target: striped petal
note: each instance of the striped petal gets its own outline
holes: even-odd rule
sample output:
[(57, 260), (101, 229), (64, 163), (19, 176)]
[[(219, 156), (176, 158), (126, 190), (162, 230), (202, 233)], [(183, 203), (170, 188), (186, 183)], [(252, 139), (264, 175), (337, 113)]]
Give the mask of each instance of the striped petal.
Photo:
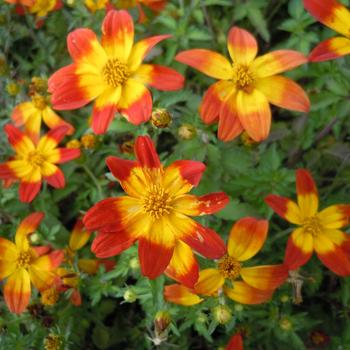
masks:
[(141, 83), (135, 80), (130, 78), (126, 82), (123, 86), (122, 93), (118, 106), (122, 115), (131, 123), (135, 125), (138, 125), (145, 122), (149, 120), (152, 112), (152, 98), (151, 94), (147, 88)]
[(19, 250), (25, 250), (29, 249), (28, 236), (29, 235), (36, 231), (36, 230), (40, 224), (43, 219), (45, 215), (43, 212), (34, 212), (22, 220), (16, 231), (15, 239), (16, 245)]
[(50, 107), (46, 107), (43, 111), (43, 119), (45, 123), (50, 129), (55, 128), (61, 126), (66, 126), (68, 127), (67, 134), (69, 135), (73, 134), (74, 130), (75, 130), (73, 126), (69, 123), (65, 121), (54, 112)]
[(297, 193), (298, 205), (301, 213), (305, 218), (314, 216), (317, 212), (318, 208), (318, 193), (316, 185), (309, 171), (305, 169), (298, 169), (296, 172), (296, 189)]
[(160, 168), (161, 166), (160, 160), (156, 150), (153, 142), (151, 138), (147, 136), (138, 136), (135, 142), (134, 151), (135, 149), (135, 154), (140, 165), (145, 168)]
[(254, 288), (250, 286), (244, 282), (239, 281), (235, 281), (233, 288), (229, 288), (224, 286), (224, 292), (227, 296), (233, 300), (242, 304), (246, 304), (250, 305), (259, 304), (266, 302), (271, 298), (273, 294), (273, 290), (261, 290)]
[(39, 182), (21, 182), (19, 188), (19, 197), (20, 201), (26, 203), (30, 203), (38, 194), (40, 190), (41, 186), (41, 181)]
[(260, 56), (254, 60), (250, 67), (253, 72), (257, 78), (262, 78), (275, 75), (292, 69), (301, 65), (307, 62), (307, 58), (303, 54), (296, 51), (290, 50), (278, 50), (273, 52)]
[(17, 257), (17, 252), (16, 247), (14, 243), (4, 238), (0, 237), (0, 280), (4, 279), (5, 278), (14, 272), (17, 267), (16, 261)]
[(228, 40), (227, 44), (228, 46), (228, 50), (232, 59), (236, 63), (241, 64), (248, 65), (254, 60), (256, 56), (258, 51), (258, 47), (257, 42), (253, 35), (247, 31), (238, 27), (232, 27), (228, 35)]
[(25, 125), (26, 132), (32, 139), (37, 140), (40, 135), (41, 115), (40, 111), (36, 108), (33, 103), (28, 101), (20, 104), (15, 107), (12, 113), (11, 117), (14, 122), (15, 126), (17, 127)]
[(26, 308), (29, 302), (31, 294), (31, 290), (30, 277), (28, 273), (25, 269), (21, 268), (9, 276), (4, 286), (4, 295), (5, 301), (10, 311), (14, 313), (19, 314), (23, 312)]
[(317, 216), (320, 220), (321, 221), (321, 225), (327, 229), (334, 229), (341, 228), (348, 225), (349, 224), (350, 214), (350, 205), (343, 204), (339, 204), (337, 205), (333, 205), (323, 210), (317, 214)]
[(14, 148), (18, 155), (25, 156), (31, 151), (32, 151), (36, 148), (35, 147), (31, 139), (14, 126), (10, 124), (8, 124), (4, 126), (4, 130), (7, 135), (9, 143), (10, 143), (13, 148)]
[(174, 285), (169, 285), (164, 287), (164, 297), (166, 301), (181, 305), (188, 306), (194, 305), (199, 303), (204, 300), (203, 299), (196, 295), (193, 291), (186, 287), (178, 284), (172, 284)]
[(210, 86), (210, 88), (206, 91), (204, 95), (199, 109), (201, 118), (205, 124), (211, 124), (215, 122), (219, 118), (220, 110), (222, 103), (227, 97), (235, 88), (234, 84), (229, 81), (222, 80), (217, 82)]
[(243, 340), (241, 334), (237, 333), (238, 334), (235, 334), (231, 337), (229, 342), (226, 347), (225, 350), (244, 350), (243, 347)]
[(202, 49), (194, 49), (183, 51), (176, 55), (175, 60), (182, 63), (190, 66), (213, 78), (225, 80), (228, 80), (232, 78), (232, 67), (229, 61), (225, 57), (220, 54), (210, 50)]
[(293, 232), (289, 238), (287, 244), (284, 261), (287, 266), (288, 266), (289, 270), (294, 270), (307, 263), (311, 256), (313, 252), (314, 248), (314, 240), (312, 234), (305, 232), (303, 228), (296, 228)]
[(270, 208), (274, 210), (278, 215), (290, 222), (296, 224), (301, 225), (303, 221), (303, 214), (297, 204), (293, 201), (287, 198), (280, 196), (271, 194), (271, 195), (266, 196), (264, 200), (266, 204), (270, 206)]
[(258, 142), (266, 139), (269, 134), (271, 123), (271, 112), (267, 98), (259, 90), (255, 89), (249, 94), (242, 90), (238, 90), (236, 103), (237, 113), (239, 119), (242, 126), (247, 132), (252, 139)]
[[(19, 178), (16, 171), (16, 167), (13, 166), (13, 163), (16, 162), (18, 165), (18, 161), (8, 161), (10, 162), (7, 162), (0, 164), (0, 179), (7, 180), (11, 180)], [(28, 171), (28, 169), (23, 161), (20, 161), (20, 168), (24, 170), (24, 175), (27, 175)]]
[(137, 70), (145, 57), (153, 48), (156, 45), (161, 41), (170, 37), (172, 36), (170, 35), (160, 35), (156, 36), (153, 36), (142, 40), (136, 43), (132, 48), (131, 53), (128, 59), (128, 65), (131, 72), (133, 72)]
[(246, 283), (252, 287), (262, 290), (273, 290), (277, 288), (287, 280), (288, 274), (288, 268), (284, 265), (267, 265), (265, 266), (249, 267), (245, 267), (241, 269), (240, 274), (242, 278)]
[(345, 36), (349, 36), (350, 28), (350, 14), (349, 10), (338, 1), (334, 0), (304, 0), (304, 6), (306, 10), (310, 12), (312, 16), (313, 16), (317, 19), (322, 23), (339, 33), (343, 34)]
[(303, 112), (308, 112), (310, 108), (310, 101), (306, 93), (300, 86), (290, 79), (278, 75), (276, 76), (266, 77), (261, 79), (257, 79), (255, 87), (264, 94), (269, 102), (277, 106), (288, 109)]
[(70, 236), (69, 243), (69, 248), (74, 251), (76, 251), (80, 249), (84, 246), (85, 246), (90, 237), (92, 233), (91, 231), (86, 230), (83, 223), (81, 219), (78, 219), (74, 226)]
[(229, 255), (239, 261), (245, 261), (256, 255), (257, 252), (260, 251), (266, 239), (268, 230), (268, 221), (264, 220), (258, 220), (254, 218), (250, 217), (246, 217), (239, 220), (234, 224), (232, 228), (228, 239), (228, 243), (227, 250)]
[(52, 129), (45, 135), (41, 138), (37, 146), (37, 149), (44, 153), (51, 153), (63, 139), (66, 135), (69, 129), (67, 126), (59, 126), (59, 127)]
[[(30, 278), (35, 287), (40, 291), (43, 291), (52, 287), (53, 282), (55, 278), (55, 274), (51, 272), (46, 270), (42, 270), (36, 267), (37, 266), (32, 266), (29, 268), (29, 272)], [(44, 256), (40, 258), (45, 258), (45, 256)]]
[(52, 167), (52, 170), (55, 169), (53, 173), (50, 175), (44, 175), (44, 179), (46, 180), (48, 184), (57, 189), (60, 189), (65, 187), (65, 178), (64, 174), (61, 169), (60, 169), (54, 165), (50, 164), (50, 167)]
[(193, 288), (198, 279), (199, 273), (199, 268), (198, 264), (190, 247), (181, 241), (177, 241), (175, 247), (170, 263), (166, 269), (165, 274), (169, 277), (182, 284), (189, 288)]
[(113, 175), (118, 181), (122, 182), (128, 179), (131, 174), (132, 170), (136, 167), (137, 167), (137, 162), (135, 161), (126, 160), (118, 157), (110, 156), (106, 158), (106, 164), (109, 169)]
[(162, 91), (172, 91), (182, 89), (184, 84), (184, 77), (179, 73), (173, 69), (164, 66), (152, 64), (142, 64), (133, 75), (133, 79), (138, 80), (143, 84), (145, 84)]
[(224, 277), (220, 274), (218, 270), (213, 268), (209, 268), (201, 271), (200, 270), (198, 282), (196, 283), (194, 288), (196, 292), (196, 293), (209, 296), (213, 296), (217, 295), (219, 289), (223, 286), (225, 281)]
[(309, 60), (312, 62), (318, 62), (330, 60), (334, 59), (350, 54), (350, 41), (348, 38), (340, 37), (335, 37), (322, 42), (313, 49), (309, 55)]
[(127, 11), (123, 10), (118, 11), (112, 10), (107, 13), (107, 14), (102, 24), (102, 45), (106, 52), (109, 57), (118, 58), (123, 62), (127, 62), (133, 45), (134, 37), (134, 26), (132, 18)]

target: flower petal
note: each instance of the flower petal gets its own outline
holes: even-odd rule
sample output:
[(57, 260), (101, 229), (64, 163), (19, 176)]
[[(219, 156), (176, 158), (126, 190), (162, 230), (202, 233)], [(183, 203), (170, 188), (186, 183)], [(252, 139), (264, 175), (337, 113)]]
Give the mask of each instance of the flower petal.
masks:
[(41, 151), (43, 153), (51, 153), (64, 138), (68, 132), (69, 128), (68, 126), (63, 125), (50, 130), (49, 131), (48, 133), (41, 138), (37, 146), (37, 149)]
[(271, 123), (271, 112), (267, 98), (259, 90), (255, 89), (250, 93), (247, 93), (240, 89), (237, 94), (236, 106), (237, 110), (237, 114), (242, 125), (252, 139), (258, 142), (266, 139), (269, 134)]
[(21, 182), (19, 188), (19, 197), (20, 201), (26, 203), (30, 203), (38, 194), (40, 190), (41, 186), (41, 181), (39, 182)]
[(296, 189), (297, 193), (298, 205), (300, 209), (301, 214), (306, 218), (314, 216), (317, 212), (318, 208), (318, 193), (316, 185), (309, 171), (305, 169), (298, 169), (296, 172)]
[(232, 67), (229, 61), (225, 57), (218, 53), (210, 50), (202, 49), (193, 49), (184, 51), (183, 51), (176, 55), (175, 60), (184, 64), (186, 64), (192, 67), (213, 78), (225, 80), (228, 80), (232, 78)]
[[(64, 174), (61, 169), (54, 165), (49, 163), (46, 163), (47, 167), (45, 168), (42, 167), (42, 170), (44, 178), (48, 183), (48, 184), (57, 189), (64, 188), (65, 186), (65, 179)], [(49, 175), (45, 175), (45, 171), (47, 173), (52, 173)]]
[(237, 333), (238, 334), (235, 334), (231, 337), (229, 342), (226, 347), (225, 350), (244, 350), (243, 347), (243, 340), (241, 334)]
[(71, 233), (69, 241), (69, 248), (74, 251), (76, 251), (80, 249), (84, 246), (85, 246), (90, 237), (92, 233), (92, 232), (85, 229), (82, 219), (78, 219), (75, 224)]
[(51, 151), (50, 154), (47, 159), (49, 162), (57, 164), (62, 164), (75, 159), (79, 157), (81, 153), (79, 149), (59, 148), (57, 148)]
[(8, 124), (4, 126), (4, 130), (7, 135), (8, 139), (8, 140), (11, 145), (19, 155), (23, 155), (24, 156), (35, 149), (35, 147), (31, 139), (14, 126), (10, 124)]
[(258, 47), (257, 42), (253, 35), (247, 31), (238, 27), (232, 27), (228, 35), (228, 40), (227, 44), (230, 55), (233, 61), (240, 64), (249, 65), (253, 61), (256, 56), (258, 51)]
[(174, 285), (169, 285), (164, 287), (164, 297), (166, 301), (181, 305), (188, 306), (194, 305), (199, 303), (204, 300), (198, 296), (194, 293), (188, 288), (184, 286), (177, 284), (172, 284)]
[(330, 60), (338, 58), (350, 54), (350, 41), (348, 38), (340, 37), (335, 37), (322, 42), (313, 49), (309, 55), (309, 61), (314, 62), (318, 62)]
[(341, 228), (349, 224), (350, 214), (350, 205), (343, 204), (339, 204), (337, 205), (333, 205), (323, 210), (317, 214), (317, 216), (320, 220), (322, 226), (328, 229), (334, 229)]
[[(42, 270), (34, 266), (30, 266), (29, 271), (30, 278), (35, 287), (40, 291), (43, 291), (52, 287), (53, 282), (55, 278), (55, 274), (49, 271)], [(40, 258), (44, 258), (47, 256), (44, 256)]]
[(68, 128), (67, 134), (69, 135), (73, 134), (74, 130), (75, 130), (73, 126), (69, 123), (65, 121), (54, 112), (50, 107), (46, 107), (43, 111), (43, 119), (45, 123), (50, 129), (58, 127), (64, 125), (64, 126), (68, 126), (69, 130)]
[(4, 279), (5, 278), (14, 272), (17, 267), (16, 261), (17, 257), (17, 252), (16, 247), (14, 243), (4, 238), (0, 237), (0, 280)]
[(266, 239), (268, 230), (268, 220), (258, 220), (252, 217), (246, 217), (237, 221), (233, 226), (230, 232), (228, 240), (227, 250), (229, 255), (239, 261), (244, 261), (249, 259), (255, 255), (260, 251)]
[(135, 154), (140, 165), (145, 168), (160, 168), (161, 166), (160, 160), (156, 150), (153, 142), (151, 138), (147, 136), (138, 136), (135, 142), (134, 151), (135, 149)]
[(106, 272), (110, 271), (114, 268), (115, 264), (115, 260), (106, 260), (86, 259), (79, 259), (78, 262), (78, 266), (79, 270), (91, 275), (95, 274), (98, 272), (99, 266), (103, 265)]
[(255, 87), (264, 94), (269, 102), (277, 106), (288, 109), (303, 112), (308, 112), (310, 108), (310, 101), (307, 95), (303, 89), (297, 84), (293, 80), (286, 78), (282, 76), (277, 75), (275, 76), (267, 77), (257, 80)]
[(29, 248), (28, 239), (28, 235), (33, 234), (31, 233), (35, 232), (38, 227), (43, 219), (45, 215), (43, 212), (34, 212), (23, 219), (18, 227), (16, 231), (15, 239), (16, 245), (19, 250), (26, 250)]
[(218, 291), (223, 285), (225, 281), (224, 277), (220, 274), (218, 270), (213, 268), (209, 268), (201, 271), (200, 270), (198, 282), (196, 283), (194, 288), (196, 292), (196, 293), (204, 295), (211, 296), (217, 295)]

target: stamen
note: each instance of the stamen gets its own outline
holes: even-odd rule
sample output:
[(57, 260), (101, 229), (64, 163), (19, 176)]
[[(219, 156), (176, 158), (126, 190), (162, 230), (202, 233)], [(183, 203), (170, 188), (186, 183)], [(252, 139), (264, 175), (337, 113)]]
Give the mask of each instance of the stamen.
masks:
[(255, 80), (253, 75), (249, 68), (247, 66), (239, 64), (233, 64), (233, 75), (232, 79), (233, 81), (236, 85), (237, 89), (243, 90), (247, 92), (249, 92), (253, 87), (254, 80)]
[(322, 230), (323, 229), (322, 224), (321, 224), (319, 219), (315, 216), (311, 217), (310, 217), (304, 220), (303, 225), (305, 233), (309, 233), (313, 235), (314, 236), (318, 235)]
[(156, 185), (152, 185), (145, 196), (143, 201), (143, 205), (144, 211), (154, 218), (158, 219), (164, 215), (169, 214), (171, 209), (170, 200), (171, 200), (169, 194), (161, 187)]
[(47, 100), (44, 96), (37, 94), (36, 94), (31, 98), (33, 103), (35, 107), (36, 108), (40, 110), (44, 110), (47, 106)]
[(218, 269), (221, 274), (224, 278), (228, 278), (233, 280), (238, 277), (240, 273), (241, 267), (240, 263), (234, 258), (228, 255), (226, 255), (219, 261), (218, 265)]
[(117, 59), (110, 59), (106, 64), (103, 69), (102, 72), (103, 78), (109, 86), (116, 87), (122, 85), (128, 78), (130, 74), (127, 65), (121, 62)]
[(31, 255), (30, 251), (22, 251), (18, 256), (16, 262), (18, 268), (29, 268), (30, 265), (32, 261), (32, 253)]
[(34, 167), (39, 167), (45, 162), (45, 158), (39, 151), (35, 150), (33, 151), (31, 151), (27, 156), (27, 161)]

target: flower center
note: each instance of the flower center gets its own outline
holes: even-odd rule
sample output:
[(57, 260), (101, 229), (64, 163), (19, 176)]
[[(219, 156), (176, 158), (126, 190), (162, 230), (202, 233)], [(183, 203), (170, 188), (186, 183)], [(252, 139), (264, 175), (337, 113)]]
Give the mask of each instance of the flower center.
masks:
[(226, 255), (219, 261), (218, 265), (218, 269), (221, 274), (224, 278), (228, 278), (233, 280), (238, 277), (240, 273), (241, 267), (240, 263), (234, 258), (228, 255)]
[(164, 215), (170, 213), (171, 206), (170, 205), (170, 197), (168, 193), (161, 187), (156, 185), (152, 185), (145, 196), (143, 202), (143, 207), (145, 212), (154, 218), (158, 219)]
[(117, 59), (110, 59), (105, 65), (102, 71), (103, 78), (107, 84), (113, 87), (116, 87), (122, 85), (128, 78), (130, 74), (127, 65), (121, 62)]
[(56, 287), (53, 287), (42, 291), (41, 296), (41, 300), (42, 304), (47, 305), (52, 305), (56, 304), (59, 298), (59, 293)]
[(319, 220), (316, 216), (312, 216), (314, 217), (310, 217), (304, 220), (303, 225), (305, 233), (309, 233), (314, 236), (318, 235), (322, 230), (323, 228)]
[(23, 268), (28, 269), (30, 265), (32, 260), (32, 256), (30, 252), (31, 251), (22, 251), (18, 256), (16, 261), (17, 265), (17, 268)]
[(29, 152), (29, 154), (27, 156), (27, 161), (34, 167), (39, 167), (44, 163), (45, 159), (45, 158), (41, 153), (36, 150)]
[(37, 94), (36, 93), (33, 97), (32, 95), (32, 102), (35, 108), (39, 109), (40, 110), (44, 110), (47, 106), (47, 102), (45, 97), (41, 95)]
[(233, 74), (232, 79), (238, 89), (248, 92), (252, 89), (252, 83), (253, 85), (255, 79), (254, 78), (252, 73), (249, 69), (249, 67), (244, 65), (238, 64), (233, 64)]

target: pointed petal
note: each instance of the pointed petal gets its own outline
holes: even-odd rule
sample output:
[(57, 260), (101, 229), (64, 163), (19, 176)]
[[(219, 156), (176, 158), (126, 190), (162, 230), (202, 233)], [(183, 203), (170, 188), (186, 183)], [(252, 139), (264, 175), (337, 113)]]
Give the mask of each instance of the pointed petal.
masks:
[(243, 347), (243, 341), (242, 336), (238, 333), (236, 334), (234, 334), (231, 338), (225, 349), (226, 350), (244, 350)]
[(333, 205), (323, 210), (317, 214), (317, 216), (321, 221), (321, 225), (326, 228), (329, 229), (334, 229), (341, 228), (348, 225), (349, 224), (350, 214), (350, 205), (343, 204), (339, 204), (337, 205)]
[(255, 87), (266, 96), (267, 100), (271, 103), (277, 106), (288, 109), (303, 112), (308, 112), (310, 108), (310, 101), (306, 93), (300, 86), (290, 79), (278, 75), (259, 79), (257, 81)]
[[(10, 162), (7, 162), (0, 164), (0, 179), (8, 180), (17, 179), (18, 177), (16, 171), (11, 164), (13, 164), (13, 161), (8, 161)], [(26, 175), (28, 171), (27, 167), (24, 167), (24, 169), (21, 165), (21, 170), (22, 168), (24, 171), (25, 176)], [(22, 166), (23, 162), (21, 162), (21, 164)]]
[(225, 281), (224, 277), (220, 274), (218, 270), (213, 268), (209, 268), (201, 271), (200, 271), (199, 275), (199, 279), (194, 288), (196, 292), (196, 293), (209, 296), (213, 296), (217, 295), (218, 291), (223, 285)]
[(193, 288), (198, 279), (199, 273), (199, 268), (198, 264), (190, 247), (181, 241), (177, 241), (175, 247), (170, 263), (166, 269), (165, 274), (169, 277), (182, 284), (189, 288)]
[(134, 37), (134, 26), (132, 18), (127, 11), (123, 10), (118, 11), (114, 10), (110, 10), (107, 14), (103, 22), (102, 27), (102, 45), (106, 52), (109, 57), (118, 58), (123, 62), (127, 62), (133, 45)]
[(249, 259), (255, 255), (259, 251), (260, 251), (266, 239), (268, 230), (268, 221), (264, 220), (258, 220), (254, 218), (250, 217), (246, 217), (237, 221), (233, 226), (230, 233), (228, 240), (228, 254), (239, 261), (244, 261)]
[(240, 273), (242, 278), (246, 283), (252, 287), (262, 290), (273, 290), (277, 288), (287, 280), (288, 276), (288, 269), (285, 265), (282, 264), (278, 265), (268, 265), (252, 267), (245, 267), (241, 269)]
[(296, 172), (296, 188), (298, 201), (298, 205), (300, 209), (300, 211), (304, 217), (310, 217), (314, 216), (317, 212), (318, 208), (318, 193), (316, 185), (309, 171), (305, 169), (298, 169)]
[(78, 262), (78, 266), (79, 270), (91, 275), (96, 274), (99, 268), (99, 266), (103, 265), (106, 272), (110, 271), (114, 268), (115, 264), (116, 264), (114, 260), (106, 260), (86, 259), (79, 259)]
[(309, 61), (314, 62), (320, 62), (334, 59), (350, 54), (350, 41), (348, 38), (340, 37), (335, 37), (322, 42), (313, 49), (309, 55)]
[(28, 235), (29, 235), (36, 231), (36, 230), (40, 224), (43, 219), (45, 215), (43, 212), (34, 212), (22, 220), (16, 231), (15, 239), (16, 245), (19, 250), (26, 250), (29, 248), (28, 239)]
[(164, 297), (166, 301), (177, 304), (181, 305), (188, 306), (194, 305), (199, 303), (204, 300), (198, 296), (194, 293), (188, 288), (184, 286), (177, 284), (172, 284), (174, 285), (169, 285), (164, 287)]
[(75, 130), (73, 126), (69, 123), (65, 121), (53, 111), (50, 107), (46, 107), (43, 112), (43, 119), (45, 123), (50, 129), (55, 128), (61, 126), (67, 126), (68, 128), (67, 134), (69, 135), (73, 134), (74, 130)]
[(252, 139), (258, 142), (262, 141), (268, 137), (270, 129), (271, 123), (271, 112), (267, 98), (259, 91), (259, 90), (255, 89), (249, 94), (242, 90), (238, 90), (236, 103), (237, 113), (242, 126), (247, 132)]
[(224, 292), (227, 296), (233, 300), (242, 304), (246, 304), (250, 305), (259, 304), (266, 302), (271, 298), (273, 294), (273, 290), (261, 290), (254, 288), (250, 286), (244, 282), (239, 281), (235, 281), (233, 288), (229, 288), (224, 286)]
[(14, 243), (4, 238), (0, 237), (0, 280), (4, 279), (5, 278), (14, 272), (17, 267), (16, 261), (17, 257), (17, 252), (16, 247)]
[(41, 116), (41, 112), (35, 107), (33, 103), (28, 101), (20, 104), (15, 107), (12, 113), (11, 117), (14, 122), (15, 126), (17, 127), (25, 125), (26, 132), (33, 140), (37, 140), (39, 138), (40, 134)]
[(56, 148), (56, 149), (51, 152), (50, 151), (50, 156), (48, 157), (48, 161), (52, 162), (50, 163), (62, 164), (75, 159), (79, 157), (81, 153), (79, 149), (60, 148)]
[(67, 126), (59, 126), (59, 127), (49, 130), (49, 132), (41, 138), (37, 146), (37, 149), (44, 153), (50, 153), (63, 139), (66, 135), (69, 129)]
[(270, 208), (274, 210), (278, 215), (290, 222), (298, 225), (302, 224), (303, 220), (303, 215), (300, 210), (300, 209), (295, 202), (287, 198), (280, 196), (271, 194), (271, 195), (266, 196), (264, 200), (266, 204), (270, 206)]
[(40, 190), (41, 186), (41, 181), (39, 182), (21, 182), (19, 188), (19, 197), (20, 201), (26, 203), (30, 203), (38, 194)]
[(137, 161), (125, 160), (121, 158), (112, 156), (110, 156), (106, 158), (106, 162), (107, 166), (115, 178), (121, 182), (128, 179), (132, 171), (136, 166), (137, 168)]
[(61, 169), (54, 165), (49, 163), (46, 163), (46, 168), (42, 167), (42, 171), (44, 178), (48, 183), (48, 184), (57, 189), (64, 188), (65, 186), (65, 179), (64, 174)]
[(293, 232), (289, 238), (287, 244), (284, 261), (287, 266), (289, 270), (294, 270), (307, 263), (311, 256), (313, 252), (314, 248), (314, 240), (312, 234), (308, 233), (305, 233), (303, 228), (296, 228)]
[(15, 150), (19, 155), (24, 155), (24, 156), (30, 152), (31, 151), (35, 149), (35, 147), (31, 139), (14, 126), (10, 124), (8, 124), (4, 126), (4, 130), (7, 135), (9, 143), (10, 143)]
[(69, 241), (69, 248), (74, 251), (76, 251), (80, 249), (84, 246), (85, 246), (90, 237), (92, 233), (92, 232), (85, 229), (82, 219), (78, 219), (75, 224), (71, 233)]
[(183, 51), (176, 55), (175, 60), (182, 63), (190, 66), (213, 78), (225, 80), (228, 80), (232, 78), (232, 67), (229, 61), (225, 57), (220, 54), (210, 50), (202, 49), (194, 49)]
[(307, 58), (303, 54), (296, 51), (290, 50), (277, 50), (270, 53), (260, 56), (253, 61), (250, 68), (255, 74), (257, 78), (262, 78), (275, 75), (292, 69), (301, 65), (307, 62)]
[(137, 159), (141, 166), (145, 168), (160, 168), (161, 166), (160, 160), (156, 150), (153, 142), (151, 138), (147, 136), (138, 136), (135, 142), (135, 144), (134, 148)]
[(234, 63), (244, 64), (245, 65), (249, 65), (253, 61), (256, 56), (258, 51), (258, 47), (257, 42), (253, 35), (247, 31), (238, 27), (232, 27), (228, 35), (228, 40), (227, 44), (230, 55)]
[(42, 270), (34, 266), (29, 267), (29, 272), (30, 278), (35, 287), (40, 291), (42, 291), (51, 288), (54, 280), (55, 276), (52, 272), (48, 271)]

